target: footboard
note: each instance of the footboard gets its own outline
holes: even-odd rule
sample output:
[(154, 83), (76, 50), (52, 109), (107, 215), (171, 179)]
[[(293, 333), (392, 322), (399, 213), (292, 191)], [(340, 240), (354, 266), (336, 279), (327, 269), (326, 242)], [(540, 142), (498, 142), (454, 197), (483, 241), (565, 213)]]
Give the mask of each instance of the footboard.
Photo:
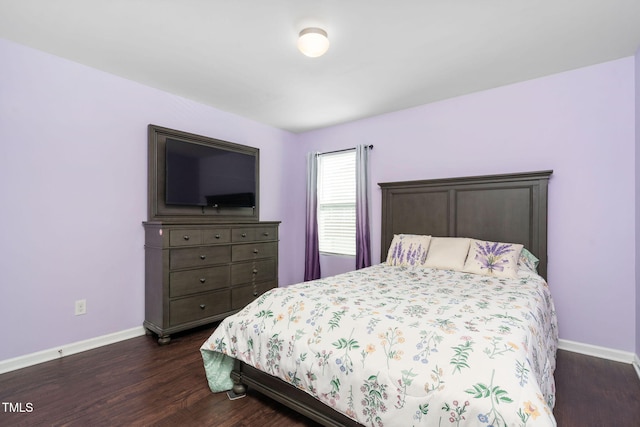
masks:
[(285, 382), (280, 379), (265, 373), (247, 364), (236, 360), (235, 367), (231, 374), (234, 384), (233, 391), (239, 394), (245, 392), (247, 387), (252, 387), (257, 391), (277, 401), (299, 413), (325, 426), (361, 426), (360, 424), (320, 402), (308, 394)]

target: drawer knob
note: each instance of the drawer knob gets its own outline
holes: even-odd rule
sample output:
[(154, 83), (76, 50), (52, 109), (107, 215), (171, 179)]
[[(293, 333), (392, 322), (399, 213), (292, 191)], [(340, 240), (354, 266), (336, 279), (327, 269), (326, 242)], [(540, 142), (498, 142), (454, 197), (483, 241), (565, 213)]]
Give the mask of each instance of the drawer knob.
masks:
[(201, 278), (198, 280), (202, 283), (205, 283), (206, 282), (206, 278)]
[(254, 297), (258, 296), (258, 292), (256, 291), (254, 291), (253, 294)]
[(253, 252), (254, 254), (258, 254), (259, 252), (259, 250), (258, 249), (254, 249)]
[(186, 242), (187, 241), (190, 239), (190, 236), (188, 235), (184, 235), (183, 238)]
[(263, 235), (265, 236), (269, 236), (269, 232), (264, 232)]
[(220, 234), (216, 234), (215, 237), (216, 239), (220, 239), (221, 235)]
[(246, 233), (242, 233), (241, 236), (242, 237), (244, 238), (248, 235)]
[(257, 269), (253, 269), (252, 273), (254, 274), (254, 275), (258, 273), (258, 270)]
[(203, 260), (207, 259), (206, 258), (206, 255), (200, 255), (200, 259)]
[(205, 304), (200, 304), (199, 308), (203, 310), (207, 307), (206, 306)]

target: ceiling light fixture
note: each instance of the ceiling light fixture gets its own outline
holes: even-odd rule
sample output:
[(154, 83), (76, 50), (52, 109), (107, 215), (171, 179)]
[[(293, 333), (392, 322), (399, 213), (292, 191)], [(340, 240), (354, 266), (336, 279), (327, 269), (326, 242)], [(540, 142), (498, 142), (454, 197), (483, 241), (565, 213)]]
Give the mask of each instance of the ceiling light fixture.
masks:
[(325, 30), (318, 28), (312, 27), (303, 29), (299, 34), (299, 37), (297, 45), (299, 50), (305, 55), (309, 57), (318, 57), (324, 54), (329, 49), (329, 41)]

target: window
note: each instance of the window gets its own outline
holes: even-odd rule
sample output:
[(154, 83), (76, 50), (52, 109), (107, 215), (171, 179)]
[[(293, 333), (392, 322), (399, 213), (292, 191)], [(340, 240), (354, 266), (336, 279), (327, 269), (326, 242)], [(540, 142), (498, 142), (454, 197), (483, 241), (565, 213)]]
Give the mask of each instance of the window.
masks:
[(355, 255), (356, 225), (356, 156), (355, 149), (333, 153), (322, 154), (318, 156), (318, 235), (320, 252), (347, 255)]

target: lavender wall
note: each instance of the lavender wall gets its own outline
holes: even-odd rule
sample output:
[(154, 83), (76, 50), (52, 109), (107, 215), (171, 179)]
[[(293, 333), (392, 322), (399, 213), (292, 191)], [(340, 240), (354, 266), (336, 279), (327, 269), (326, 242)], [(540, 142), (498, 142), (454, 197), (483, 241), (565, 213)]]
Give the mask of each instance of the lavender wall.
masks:
[[(285, 206), (291, 180), (285, 161), (295, 135), (232, 115), (0, 39), (0, 55), (3, 64), (0, 82), (0, 187), (2, 220), (0, 226), (0, 322), (4, 327), (0, 356), (1, 360), (140, 326), (144, 315), (144, 237), (141, 222), (146, 219), (147, 171), (147, 127), (149, 123), (253, 146), (261, 148), (261, 220), (281, 220), (281, 258), (288, 259), (296, 246)], [(281, 284), (289, 284), (298, 279), (283, 262), (280, 271)], [(74, 316), (74, 302), (86, 298), (88, 311), (84, 316)]]
[[(2, 200), (0, 275), (0, 321), (5, 327), (0, 360), (141, 326), (144, 310), (143, 220), (146, 216), (146, 125), (151, 123), (261, 148), (261, 220), (281, 220), (280, 283), (285, 286), (303, 279), (305, 152), (347, 147), (362, 143), (375, 145), (372, 157), (372, 183), (387, 181), (555, 169), (550, 186), (549, 279), (557, 305), (561, 338), (628, 351), (638, 347), (637, 315), (640, 309), (635, 276), (635, 166), (634, 111), (634, 80), (640, 79), (633, 57), (309, 133), (294, 135), (0, 39), (0, 55), (4, 63), (0, 89), (0, 193)], [(376, 189), (373, 202), (374, 260), (379, 258), (380, 194)], [(87, 298), (88, 315), (73, 316), (73, 301)], [(325, 275), (348, 264), (343, 261), (326, 266)]]
[(529, 171), (553, 169), (549, 199), (549, 281), (556, 304), (561, 338), (626, 351), (636, 351), (635, 213), (634, 58), (620, 60), (512, 85), (304, 134), (300, 138), (308, 151), (342, 148), (364, 143), (376, 145), (372, 153), (373, 213), (373, 248), (375, 259), (379, 258), (380, 192), (375, 184), (379, 182)]

